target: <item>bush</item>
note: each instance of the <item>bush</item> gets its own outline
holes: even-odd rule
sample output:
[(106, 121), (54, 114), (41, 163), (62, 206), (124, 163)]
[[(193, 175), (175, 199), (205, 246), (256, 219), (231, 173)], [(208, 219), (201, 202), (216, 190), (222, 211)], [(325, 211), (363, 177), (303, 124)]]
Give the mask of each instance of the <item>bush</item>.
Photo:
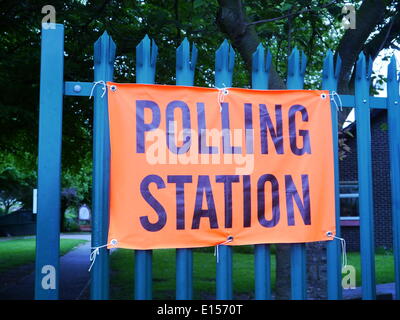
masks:
[(65, 230), (68, 232), (78, 232), (80, 231), (80, 227), (78, 223), (75, 219), (66, 218), (65, 221)]

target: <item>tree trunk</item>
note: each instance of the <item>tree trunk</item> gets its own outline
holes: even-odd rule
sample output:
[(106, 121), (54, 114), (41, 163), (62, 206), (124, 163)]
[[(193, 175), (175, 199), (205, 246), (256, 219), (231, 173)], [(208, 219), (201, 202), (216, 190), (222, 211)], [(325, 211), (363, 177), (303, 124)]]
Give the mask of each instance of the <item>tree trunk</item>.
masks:
[[(349, 94), (353, 93), (352, 80), (354, 73), (354, 66), (358, 58), (359, 53), (365, 48), (376, 56), (382, 48), (387, 47), (390, 43), (399, 33), (400, 15), (396, 14), (392, 19), (391, 23), (380, 29), (379, 33), (365, 46), (366, 41), (378, 25), (383, 22), (387, 3), (383, 0), (369, 0), (363, 2), (356, 14), (356, 30), (348, 29), (341, 40), (336, 51), (336, 55), (340, 54), (342, 61), (342, 67), (338, 84), (338, 92), (342, 94)], [(260, 42), (254, 25), (248, 25), (248, 19), (243, 9), (241, 0), (218, 0), (219, 8), (217, 15), (217, 23), (221, 31), (227, 35), (232, 45), (239, 53), (243, 59), (250, 74), (252, 70), (252, 55)], [(326, 271), (326, 246), (324, 242), (306, 244), (307, 258), (308, 299), (325, 299), (327, 286)], [(290, 299), (290, 245), (282, 244), (277, 246), (276, 255), (276, 299)], [(269, 89), (286, 89), (285, 82), (280, 77), (272, 65), (269, 80)], [(343, 122), (348, 114), (347, 110), (340, 113), (339, 120)]]

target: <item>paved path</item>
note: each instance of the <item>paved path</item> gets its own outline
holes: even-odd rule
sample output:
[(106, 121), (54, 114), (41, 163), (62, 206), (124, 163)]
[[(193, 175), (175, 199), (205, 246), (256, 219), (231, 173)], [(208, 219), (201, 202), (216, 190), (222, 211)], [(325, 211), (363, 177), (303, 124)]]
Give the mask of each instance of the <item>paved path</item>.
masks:
[[(90, 275), (88, 271), (90, 250), (91, 245), (90, 241), (79, 246), (75, 249), (69, 252), (60, 258), (60, 286), (59, 290), (60, 294), (60, 299), (67, 300), (72, 300), (85, 298), (85, 290), (88, 286)], [(0, 289), (0, 300), (32, 300), (34, 297), (34, 273), (32, 273), (27, 276), (22, 278), (16, 283), (8, 287)], [(61, 238), (69, 238), (90, 240), (90, 235), (65, 235), (61, 235)]]

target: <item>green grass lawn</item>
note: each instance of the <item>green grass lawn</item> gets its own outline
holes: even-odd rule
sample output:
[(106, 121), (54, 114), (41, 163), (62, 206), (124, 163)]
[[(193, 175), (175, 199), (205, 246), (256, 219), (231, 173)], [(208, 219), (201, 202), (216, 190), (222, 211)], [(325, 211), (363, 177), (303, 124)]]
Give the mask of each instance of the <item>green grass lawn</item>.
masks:
[[(394, 282), (394, 260), (393, 255), (390, 251), (386, 252), (379, 253), (375, 255), (375, 263), (376, 283), (378, 284)], [(348, 264), (354, 266), (356, 270), (356, 285), (361, 287), (361, 259), (359, 253), (349, 253), (348, 256)]]
[[(111, 299), (132, 299), (134, 290), (133, 288), (134, 276), (134, 251), (130, 250), (120, 249), (111, 254)], [(213, 254), (213, 248), (195, 249), (193, 256), (193, 277), (194, 299), (211, 299), (215, 298), (215, 286), (216, 260)], [(153, 250), (153, 299), (175, 299), (175, 250), (171, 249)], [(251, 250), (237, 250), (240, 248), (234, 248), (233, 263), (233, 278), (234, 294), (236, 298), (245, 299), (254, 298), (254, 257)], [(386, 283), (394, 281), (393, 255), (387, 252), (385, 253), (380, 253), (376, 255), (376, 283)], [(361, 285), (360, 261), (360, 257), (359, 253), (348, 253), (348, 264), (355, 266), (357, 273), (357, 286)], [(271, 255), (271, 271), (272, 289), (275, 285), (275, 256)]]
[[(35, 248), (36, 246), (35, 239), (19, 239), (3, 241), (0, 241), (0, 272), (3, 272), (15, 267), (26, 264), (33, 263), (35, 260)], [(60, 254), (63, 255), (77, 246), (82, 243), (86, 242), (86, 240), (74, 239), (60, 239)]]

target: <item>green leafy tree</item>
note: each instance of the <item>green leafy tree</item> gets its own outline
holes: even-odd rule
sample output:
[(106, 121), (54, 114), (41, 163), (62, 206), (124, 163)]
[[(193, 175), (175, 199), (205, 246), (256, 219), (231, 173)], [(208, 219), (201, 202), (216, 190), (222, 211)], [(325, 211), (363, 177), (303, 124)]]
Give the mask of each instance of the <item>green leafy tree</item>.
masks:
[[(214, 82), (214, 67), (215, 51), (224, 38), (228, 38), (238, 54), (236, 60), (233, 85), (239, 87), (250, 87), (251, 56), (260, 42), (272, 50), (273, 60), (269, 88), (284, 89), (288, 54), (295, 46), (306, 53), (309, 57), (304, 87), (311, 89), (319, 88), (323, 57), (329, 48), (341, 57), (343, 66), (339, 81), (339, 93), (349, 93), (353, 92), (354, 67), (358, 54), (362, 51), (374, 58), (384, 49), (397, 48), (400, 30), (400, 1), (382, 0), (348, 1), (356, 6), (357, 28), (345, 30), (340, 26), (343, 3), (339, 1), (319, 0), (267, 0), (212, 0), (155, 0), (137, 1), (113, 0), (63, 1), (55, 0), (50, 3), (56, 8), (56, 22), (65, 24), (65, 81), (93, 81), (93, 44), (106, 29), (117, 43), (117, 53), (115, 65), (115, 80), (121, 82), (135, 82), (135, 48), (146, 33), (155, 40), (159, 48), (156, 77), (156, 83), (175, 84), (175, 50), (185, 36), (198, 47), (199, 53), (195, 81), (196, 86), (212, 86)], [(36, 171), (38, 124), (40, 41), (41, 9), (48, 1), (29, 0), (13, 1), (0, 1), (0, 77), (4, 94), (0, 95), (0, 156), (13, 158), (12, 169), (23, 174)], [(66, 97), (64, 101), (63, 128), (63, 188), (75, 188), (78, 199), (88, 203), (90, 199), (93, 115), (93, 105), (90, 99)], [(277, 247), (277, 297), (288, 297), (290, 281), (288, 251), (282, 246)], [(322, 251), (317, 248), (312, 253), (317, 256)], [(348, 115), (342, 111), (342, 121)], [(2, 164), (1, 171), (8, 166)], [(315, 259), (315, 265), (322, 260)]]

